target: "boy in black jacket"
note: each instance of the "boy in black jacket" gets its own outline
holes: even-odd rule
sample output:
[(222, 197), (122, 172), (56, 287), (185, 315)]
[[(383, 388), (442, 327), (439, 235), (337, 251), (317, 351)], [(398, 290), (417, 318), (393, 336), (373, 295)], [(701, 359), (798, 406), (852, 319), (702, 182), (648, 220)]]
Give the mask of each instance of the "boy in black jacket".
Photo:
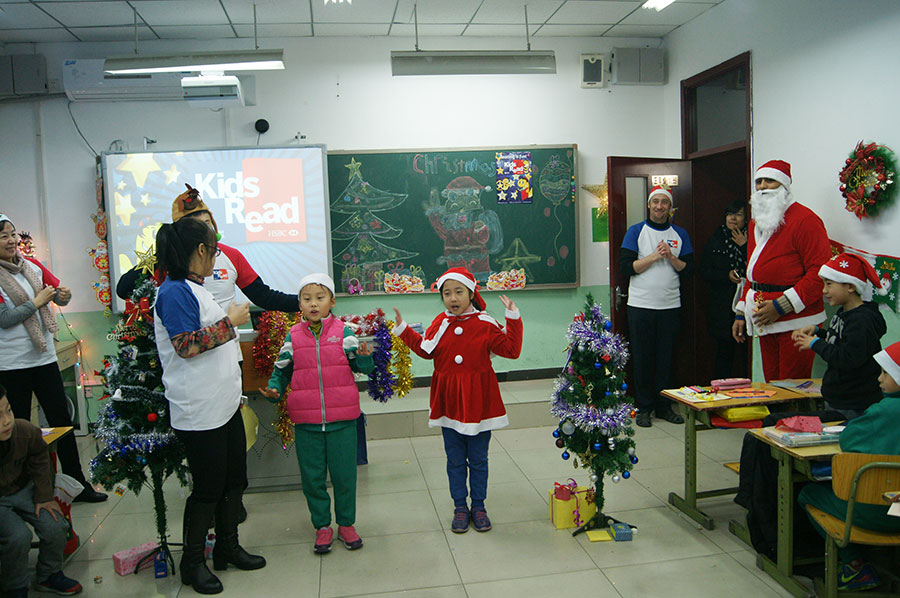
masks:
[(28, 554), (31, 546), (32, 534), (26, 523), (33, 527), (40, 542), (36, 571), (35, 590), (65, 595), (78, 594), (83, 587), (76, 581), (66, 577), (61, 570), (68, 526), (60, 507), (53, 497), (53, 473), (48, 450), (40, 429), (23, 419), (15, 419), (8, 401), (5, 388), (0, 385), (0, 594), (9, 598), (24, 598), (28, 596), (29, 585)]
[(886, 324), (876, 304), (871, 301), (873, 287), (881, 291), (881, 285), (873, 267), (864, 259), (852, 253), (840, 253), (821, 266), (819, 273), (824, 282), (824, 296), (829, 303), (840, 307), (831, 320), (827, 329), (810, 326), (794, 331), (792, 337), (799, 350), (813, 349), (828, 365), (823, 377), (822, 394), (827, 408), (840, 412), (848, 419), (861, 415), (867, 407), (881, 400), (882, 396), (878, 381), (881, 369), (872, 357), (881, 350), (880, 339), (886, 332)]

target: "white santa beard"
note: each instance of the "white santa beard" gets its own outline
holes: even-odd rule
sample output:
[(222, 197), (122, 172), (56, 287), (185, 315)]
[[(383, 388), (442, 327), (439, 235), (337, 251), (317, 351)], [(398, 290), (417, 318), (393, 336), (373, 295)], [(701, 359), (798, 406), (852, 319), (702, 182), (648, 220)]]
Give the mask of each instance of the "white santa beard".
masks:
[(764, 235), (769, 235), (783, 224), (785, 211), (792, 201), (792, 194), (783, 186), (773, 190), (769, 189), (755, 191), (751, 197), (751, 204), (752, 214), (757, 230)]

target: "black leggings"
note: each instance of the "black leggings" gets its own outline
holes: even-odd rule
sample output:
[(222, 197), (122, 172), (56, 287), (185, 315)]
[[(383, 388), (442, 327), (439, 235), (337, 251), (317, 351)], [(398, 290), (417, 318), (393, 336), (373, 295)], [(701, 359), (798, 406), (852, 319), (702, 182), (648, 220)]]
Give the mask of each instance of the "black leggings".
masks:
[[(32, 393), (36, 396), (47, 420), (48, 425), (52, 427), (69, 426), (73, 425), (68, 409), (63, 383), (57, 362), (31, 368), (0, 371), (0, 382), (7, 390), (7, 396), (15, 417), (31, 421)], [(86, 481), (81, 467), (76, 441), (74, 434), (70, 434), (58, 441), (57, 453), (62, 471), (85, 485)]]
[(174, 431), (184, 445), (189, 468), (193, 479), (192, 501), (207, 503), (217, 503), (227, 490), (245, 489), (247, 485), (246, 446), (246, 438), (240, 409), (237, 409), (228, 422), (215, 429), (200, 431)]

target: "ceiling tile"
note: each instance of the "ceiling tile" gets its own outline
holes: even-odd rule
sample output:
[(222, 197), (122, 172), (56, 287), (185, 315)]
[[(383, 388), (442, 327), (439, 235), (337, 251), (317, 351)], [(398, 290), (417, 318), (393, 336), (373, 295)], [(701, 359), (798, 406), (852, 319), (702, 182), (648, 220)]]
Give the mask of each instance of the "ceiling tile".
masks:
[[(464, 37), (521, 37), (524, 51), (525, 40), (526, 34), (524, 20), (520, 23), (496, 24), (473, 24), (465, 28)], [(532, 25), (529, 29), (533, 32), (537, 27)]]
[(526, 5), (529, 25), (538, 25), (546, 21), (564, 4), (564, 0), (485, 0), (474, 16), (473, 23), (491, 23), (524, 22), (525, 16), (524, 6)]
[[(134, 12), (125, 1), (115, 1), (113, 2), (37, 2), (39, 6), (65, 25), (71, 27), (107, 25), (119, 25), (134, 24)], [(138, 24), (142, 23), (139, 17)]]
[[(466, 25), (462, 24), (425, 24), (419, 23), (418, 28), (418, 32), (420, 36), (438, 37), (454, 37), (462, 35)], [(390, 29), (390, 37), (416, 37), (415, 25), (411, 24), (402, 24), (394, 23)]]
[[(365, 2), (358, 0), (356, 4), (343, 3), (339, 4), (331, 3), (324, 5), (321, 0), (312, 0), (313, 14), (313, 22), (317, 24), (322, 23), (390, 23), (394, 13), (396, 0), (365, 0)], [(316, 30), (316, 35), (320, 34)]]
[(551, 24), (544, 24), (532, 35), (537, 38), (542, 37), (601, 37), (606, 31), (610, 29), (611, 25), (605, 24), (594, 25), (586, 24), (582, 25), (576, 24), (563, 25)]
[(257, 23), (309, 23), (311, 19), (310, 0), (255, 0), (251, 2), (247, 0), (222, 0), (226, 10), (233, 23), (253, 23), (253, 3), (257, 8)]
[(436, 24), (443, 23), (468, 23), (482, 3), (482, 0), (455, 0), (451, 1), (443, 0), (398, 0), (396, 10), (395, 21), (402, 23), (414, 23), (413, 4), (417, 4), (417, 16), (419, 24), (428, 23)]
[(205, 25), (228, 24), (227, 16), (217, 0), (180, 0), (176, 2), (161, 0), (131, 0), (132, 4), (147, 24), (153, 27), (160, 25)]
[(153, 28), (161, 39), (200, 39), (204, 40), (215, 39), (235, 39), (235, 34), (230, 25), (160, 25)]
[(675, 29), (675, 26), (667, 25), (616, 25), (609, 30), (604, 37), (647, 37), (660, 38), (666, 35), (670, 32)]
[(675, 2), (661, 11), (657, 11), (653, 9), (643, 9), (633, 12), (620, 23), (624, 25), (670, 25), (679, 26), (691, 20), (707, 10), (712, 6), (708, 4), (694, 3)]
[[(312, 26), (308, 23), (294, 23), (264, 24), (260, 23), (257, 28), (257, 33), (258, 37), (270, 38), (275, 37), (312, 37)], [(239, 37), (244, 38), (253, 38), (254, 34), (252, 23), (248, 24), (241, 23), (234, 25)]]
[(77, 41), (74, 36), (61, 27), (56, 28), (32, 29), (0, 30), (0, 42), (12, 43), (25, 42), (45, 43), (56, 42), (72, 42)]
[[(134, 30), (133, 26), (98, 26), (96, 27), (70, 27), (71, 31), (80, 39), (85, 42), (114, 41), (134, 41)], [(139, 26), (138, 29), (139, 40), (153, 40), (158, 39), (156, 35), (145, 26)]]
[(346, 24), (314, 23), (313, 28), (314, 36), (319, 37), (346, 36), (387, 36), (389, 26), (387, 23), (383, 24), (373, 24), (359, 23)]
[(576, 0), (569, 0), (550, 18), (549, 23), (560, 24), (615, 24), (640, 7), (643, 2)]
[(48, 27), (60, 27), (59, 23), (37, 7), (31, 4), (27, 4), (17, 3), (4, 5), (2, 11), (0, 11), (0, 29), (36, 29)]

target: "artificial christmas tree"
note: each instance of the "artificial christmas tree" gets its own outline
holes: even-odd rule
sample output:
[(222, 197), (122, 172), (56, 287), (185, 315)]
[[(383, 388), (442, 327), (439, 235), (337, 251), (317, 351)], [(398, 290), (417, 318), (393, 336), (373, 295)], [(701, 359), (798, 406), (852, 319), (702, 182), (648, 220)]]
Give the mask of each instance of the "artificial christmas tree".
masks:
[(164, 481), (174, 472), (183, 486), (188, 484), (184, 448), (171, 429), (168, 406), (161, 380), (162, 373), (156, 349), (151, 306), (155, 298), (156, 284), (150, 275), (153, 271), (153, 264), (149, 262), (140, 275), (124, 312), (110, 336), (118, 341), (118, 353), (104, 360), (104, 375), (107, 391), (99, 411), (94, 435), (106, 445), (91, 463), (91, 479), (110, 491), (121, 483), (137, 495), (145, 485), (153, 492), (158, 542), (164, 557), (174, 565), (168, 547), (166, 509), (163, 488)]
[(634, 412), (633, 401), (627, 394), (624, 369), (629, 356), (626, 342), (618, 335), (611, 332), (612, 324), (588, 294), (584, 311), (576, 315), (567, 332), (569, 343), (567, 361), (555, 384), (551, 413), (561, 421), (553, 434), (557, 448), (564, 449), (561, 456), (564, 460), (574, 459), (575, 467), (581, 466), (591, 472), (590, 479), (594, 486), (587, 495), (596, 505), (596, 514), (574, 533), (589, 529), (606, 527), (616, 521), (602, 512), (604, 504), (603, 492), (604, 478), (609, 474), (614, 483), (630, 478), (632, 466), (639, 461), (635, 453), (634, 432), (631, 423)]

